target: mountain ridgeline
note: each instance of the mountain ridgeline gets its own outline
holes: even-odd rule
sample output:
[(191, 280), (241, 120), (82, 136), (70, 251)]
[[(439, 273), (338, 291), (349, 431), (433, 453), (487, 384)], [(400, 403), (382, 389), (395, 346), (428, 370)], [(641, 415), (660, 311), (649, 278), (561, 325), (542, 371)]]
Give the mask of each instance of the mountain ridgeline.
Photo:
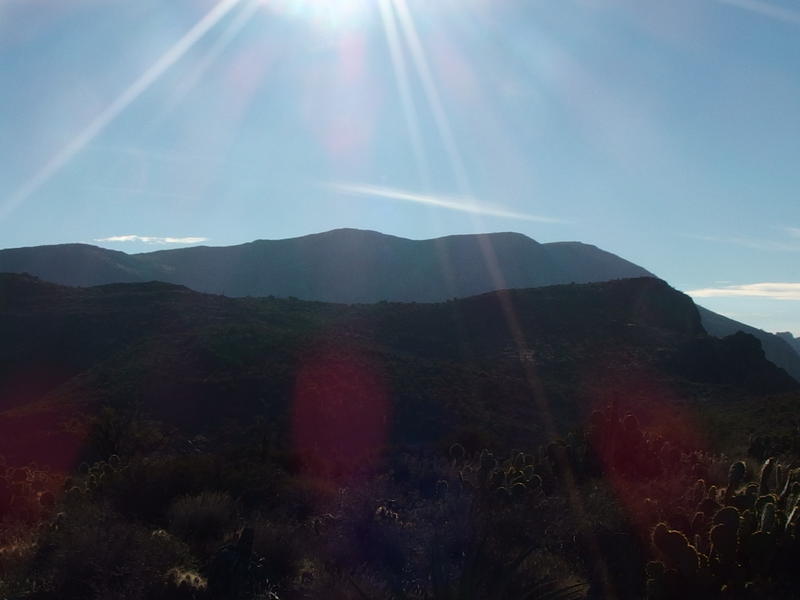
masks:
[[(79, 286), (155, 281), (182, 285), (197, 291), (234, 297), (294, 297), (305, 300), (346, 303), (399, 302), (438, 302), (504, 289), (520, 289), (572, 283), (587, 283), (639, 277), (656, 277), (651, 272), (622, 258), (591, 245), (575, 242), (540, 243), (519, 233), (461, 235), (425, 240), (411, 240), (370, 231), (343, 229), (283, 240), (261, 240), (229, 247), (195, 247), (130, 254), (83, 244), (72, 244), (0, 250), (0, 272), (27, 273), (57, 284)], [(720, 338), (742, 330), (760, 339), (767, 357), (800, 382), (800, 356), (785, 339), (701, 309), (701, 320), (708, 332)]]
[(795, 337), (791, 332), (779, 332), (774, 335), (780, 338), (787, 342), (788, 345), (792, 348), (800, 355), (800, 338)]
[(541, 244), (519, 233), (452, 236), (427, 240), (411, 240), (368, 231), (344, 229), (283, 240), (260, 240), (236, 246), (180, 248), (132, 255), (82, 244), (73, 244), (0, 250), (0, 272), (28, 273), (58, 284), (80, 286), (157, 280), (186, 286), (197, 291), (237, 297), (274, 296), (347, 303), (365, 303), (383, 301), (434, 302), (506, 288), (524, 288), (569, 283), (583, 283), (652, 275), (648, 271), (597, 247), (575, 242)]

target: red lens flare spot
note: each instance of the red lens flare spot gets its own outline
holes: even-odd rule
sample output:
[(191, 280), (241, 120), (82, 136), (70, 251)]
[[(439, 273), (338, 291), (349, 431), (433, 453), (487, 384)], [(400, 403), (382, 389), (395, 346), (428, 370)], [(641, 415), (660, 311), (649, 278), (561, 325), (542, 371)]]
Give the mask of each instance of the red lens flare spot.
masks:
[(296, 378), (293, 406), (293, 436), (294, 448), (308, 474), (336, 482), (354, 477), (368, 469), (385, 445), (390, 421), (390, 407), (385, 376), (380, 366), (363, 354), (326, 349), (311, 356), (301, 365)]
[(593, 377), (595, 411), (587, 420), (587, 441), (600, 464), (603, 475), (643, 539), (647, 539), (658, 509), (662, 510), (674, 500), (669, 482), (688, 475), (697, 479), (708, 476), (702, 470), (702, 458), (709, 450), (710, 444), (693, 412), (667, 384), (660, 382), (656, 374), (644, 371), (627, 373), (625, 379), (603, 378), (598, 370)]

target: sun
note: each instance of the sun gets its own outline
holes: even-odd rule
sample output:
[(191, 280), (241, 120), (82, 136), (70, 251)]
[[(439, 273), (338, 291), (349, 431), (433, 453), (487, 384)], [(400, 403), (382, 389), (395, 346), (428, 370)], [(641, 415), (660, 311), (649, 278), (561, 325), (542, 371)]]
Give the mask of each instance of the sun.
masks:
[(368, 21), (371, 14), (371, 6), (376, 0), (259, 0), (267, 8), (283, 15), (305, 20), (322, 29), (348, 29), (361, 27)]

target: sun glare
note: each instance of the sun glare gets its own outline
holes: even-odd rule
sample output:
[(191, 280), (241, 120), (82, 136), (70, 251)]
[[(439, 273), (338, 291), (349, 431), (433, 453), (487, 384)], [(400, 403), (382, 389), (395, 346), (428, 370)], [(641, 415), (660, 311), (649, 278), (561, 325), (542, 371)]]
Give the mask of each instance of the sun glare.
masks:
[(370, 15), (370, 0), (259, 0), (268, 8), (284, 15), (306, 20), (321, 28), (328, 29), (347, 29), (361, 26), (367, 21)]

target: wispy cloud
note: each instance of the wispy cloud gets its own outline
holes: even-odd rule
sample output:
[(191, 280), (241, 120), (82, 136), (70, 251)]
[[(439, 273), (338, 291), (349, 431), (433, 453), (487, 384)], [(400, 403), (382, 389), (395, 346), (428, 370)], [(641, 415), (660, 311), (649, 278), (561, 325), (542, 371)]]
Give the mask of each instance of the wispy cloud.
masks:
[(509, 219), (549, 223), (565, 223), (566, 221), (557, 218), (518, 212), (494, 205), (483, 203), (469, 197), (462, 197), (424, 194), (393, 188), (363, 184), (339, 183), (328, 183), (325, 187), (339, 193), (356, 196), (398, 201), (432, 206), (454, 211)]
[[(711, 242), (736, 245), (757, 250), (773, 251), (780, 252), (800, 252), (800, 243), (742, 237), (730, 236), (731, 237), (684, 234), (682, 237)], [(800, 238), (800, 230), (796, 230), (796, 236)]]
[(771, 2), (767, 2), (762, 0), (716, 0), (721, 3), (732, 6), (752, 12), (770, 18), (791, 24), (800, 25), (800, 11), (779, 6)]
[(697, 298), (732, 297), (753, 297), (766, 298), (778, 300), (800, 300), (800, 283), (774, 282), (766, 282), (764, 283), (758, 283), (691, 290), (686, 292), (689, 296)]
[(800, 227), (785, 227), (786, 230), (791, 236), (800, 238)]
[(202, 237), (163, 237), (151, 236), (129, 235), (118, 235), (95, 239), (94, 242), (117, 243), (125, 243), (136, 242), (140, 243), (164, 245), (169, 244), (195, 244), (207, 241), (210, 238)]

